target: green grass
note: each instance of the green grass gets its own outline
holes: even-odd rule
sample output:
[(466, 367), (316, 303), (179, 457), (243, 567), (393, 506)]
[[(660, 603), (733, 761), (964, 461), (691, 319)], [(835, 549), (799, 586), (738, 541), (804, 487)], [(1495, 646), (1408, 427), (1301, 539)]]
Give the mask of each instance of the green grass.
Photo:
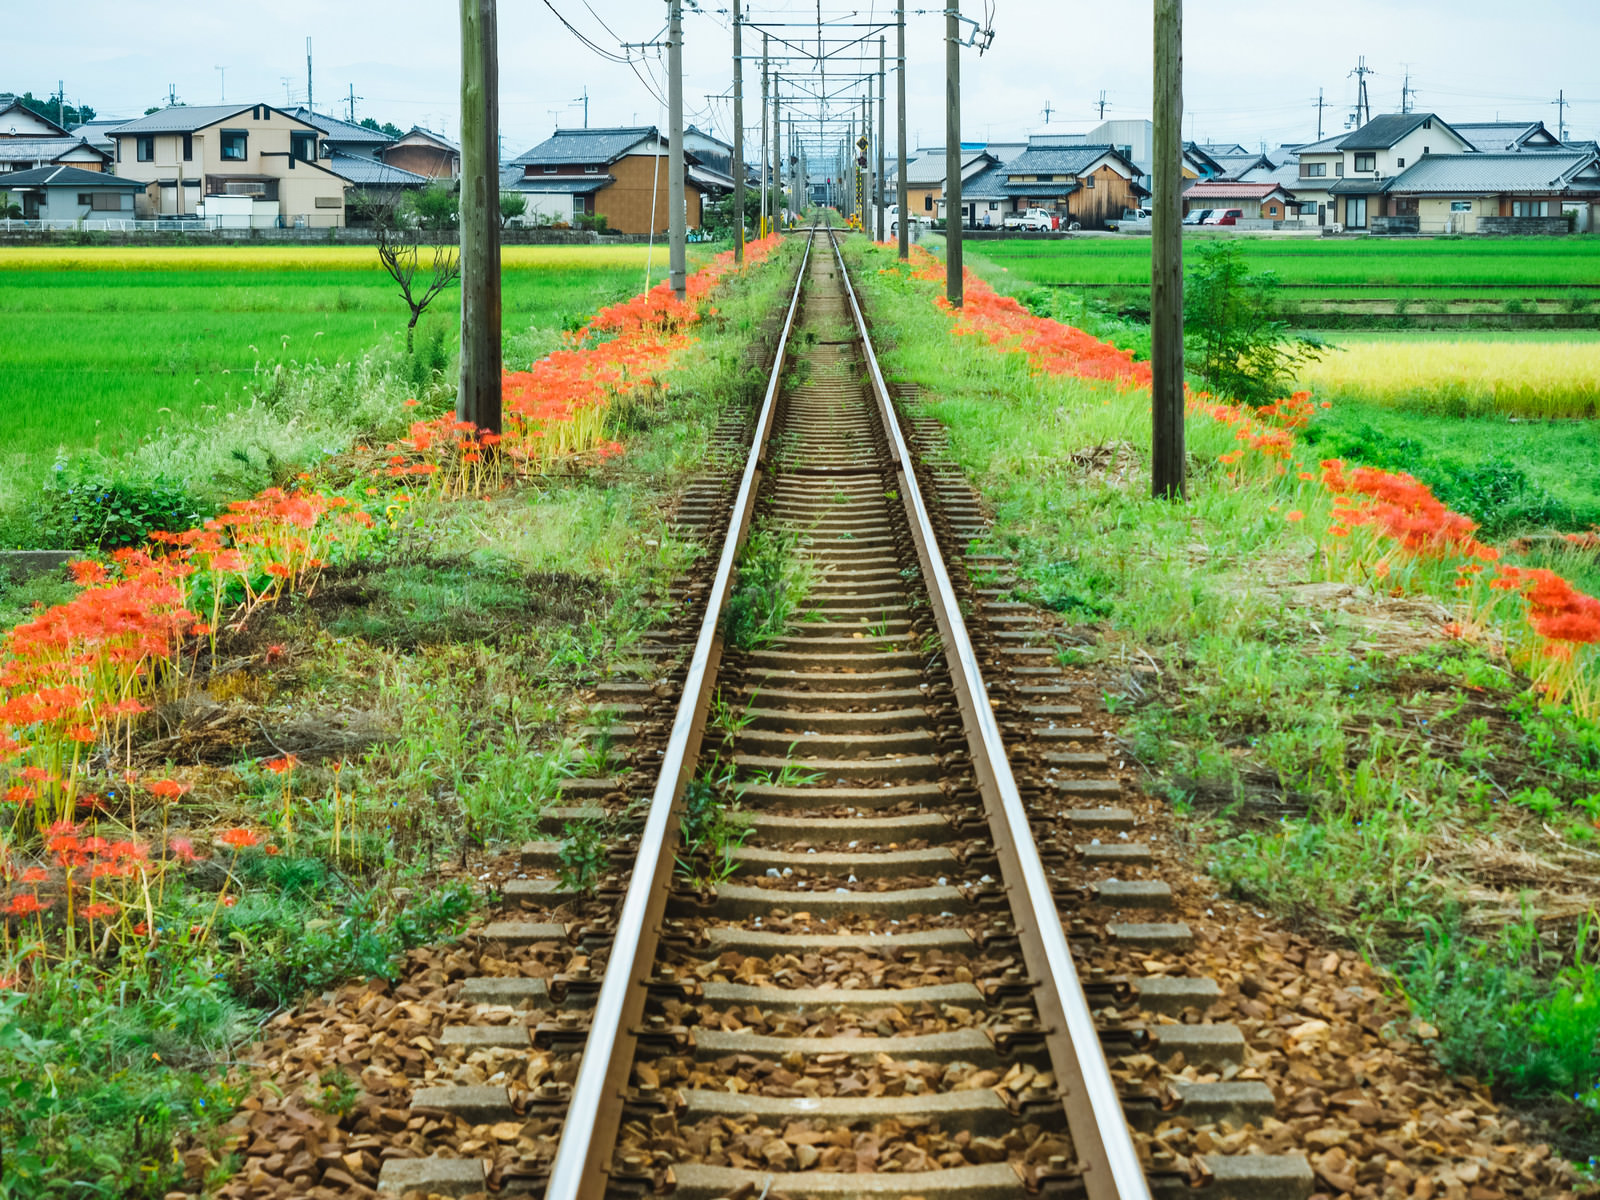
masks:
[[(387, 276), (375, 265), (315, 267), (321, 248), (306, 247), (309, 268), (283, 267), (279, 255), (252, 265), (248, 248), (239, 249), (238, 267), (60, 269), (29, 259), (14, 267), (0, 251), (0, 392), (0, 467), (8, 474), (41, 475), (61, 447), (121, 454), (174, 427), (245, 406), (254, 392), (269, 388), (278, 364), (349, 361), (381, 346), (401, 347), (407, 310)], [(504, 318), (508, 366), (523, 365), (549, 348), (549, 339), (528, 339), (529, 331), (574, 327), (599, 307), (638, 292), (642, 279), (630, 246), (614, 267), (508, 265), (504, 272)], [(460, 292), (453, 288), (439, 298), (423, 321), (441, 327), (448, 346), (455, 341)]]
[[(1600, 453), (1594, 421), (1517, 421), (1496, 417), (1450, 417), (1341, 398), (1331, 409), (1320, 411), (1300, 438), (1310, 456), (1344, 458), (1353, 463), (1409, 472), (1429, 484), (1443, 501), (1481, 523), (1490, 541), (1547, 528), (1578, 533), (1600, 522)], [(1600, 594), (1600, 569), (1598, 565), (1590, 590)]]
[[(1081, 637), (1071, 659), (1101, 679), (1129, 758), (1184, 819), (1175, 828), (1223, 889), (1325, 937), (1359, 946), (1410, 991), (1417, 1015), (1440, 1026), (1448, 1066), (1492, 1080), (1510, 1096), (1547, 1102), (1578, 1130), (1559, 1147), (1575, 1157), (1593, 1152), (1600, 1119), (1569, 1100), (1600, 1085), (1593, 937), (1560, 954), (1494, 927), (1492, 859), (1523, 850), (1544, 862), (1591, 862), (1600, 831), (1600, 725), (1534, 701), (1503, 660), (1478, 647), (1412, 632), (1383, 597), (1352, 593), (1347, 606), (1299, 600), (1301, 586), (1321, 583), (1317, 540), (1285, 513), (1322, 502), (1295, 474), (1235, 487), (1217, 460), (1236, 445), (1230, 429), (1200, 418), (1188, 422), (1189, 500), (1181, 506), (1148, 498), (1148, 475), (1137, 465), (1126, 478), (1074, 464), (1075, 453), (1124, 446), (1135, 465), (1150, 461), (1148, 394), (1031, 374), (972, 339), (953, 337), (927, 286), (878, 273), (889, 257), (854, 243), (850, 249), (889, 377), (922, 385), (921, 413), (947, 425), (953, 455), (995, 508), (992, 548), (1016, 561), (1019, 598), (1056, 610)], [(1538, 456), (1553, 471), (1564, 451), (1551, 443)]]
[[(1275, 270), (1285, 283), (1430, 285), (1527, 283), (1558, 287), (1563, 284), (1593, 284), (1600, 279), (1600, 238), (1441, 239), (1409, 241), (1244, 238), (1250, 268)], [(1052, 242), (993, 242), (968, 252), (1032, 283), (1092, 283), (1149, 285), (1151, 242), (1147, 239), (1078, 238)]]

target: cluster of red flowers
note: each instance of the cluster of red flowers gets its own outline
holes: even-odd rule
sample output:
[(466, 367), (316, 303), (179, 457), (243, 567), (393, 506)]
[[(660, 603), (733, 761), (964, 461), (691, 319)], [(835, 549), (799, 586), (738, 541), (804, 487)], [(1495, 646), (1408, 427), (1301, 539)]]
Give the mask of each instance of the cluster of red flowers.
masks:
[(341, 497), (272, 488), (251, 500), (235, 502), (223, 514), (181, 534), (154, 533), (149, 548), (118, 550), (111, 566), (87, 560), (73, 565), (81, 593), (13, 629), (0, 640), (0, 796), (30, 813), (39, 831), (98, 802), (85, 794), (86, 768), (96, 746), (112, 746), (128, 723), (146, 707), (139, 698), (163, 677), (181, 672), (183, 650), (192, 638), (214, 637), (219, 624), (239, 617), (290, 588), (304, 587), (335, 547), (372, 523), (370, 516)]
[[(1361, 466), (1349, 471), (1341, 460), (1332, 459), (1321, 462), (1323, 485), (1335, 496), (1334, 525), (1330, 531), (1336, 538), (1353, 527), (1370, 526), (1413, 556), (1453, 554), (1485, 562), (1498, 561), (1499, 552), (1476, 539), (1477, 524), (1439, 501), (1428, 486), (1410, 475)], [(1355, 503), (1348, 498), (1353, 494), (1370, 498)]]
[[(59, 820), (45, 830), (41, 853), (30, 867), (14, 862), (0, 843), (0, 892), (9, 892), (0, 905), (0, 947), (8, 958), (26, 957), (33, 952), (25, 945), (13, 947), (13, 923), (20, 937), (23, 931), (22, 918), (29, 918), (39, 937), (57, 936), (69, 951), (77, 942), (78, 926), (86, 923), (91, 938), (98, 938), (97, 923), (109, 941), (147, 940), (162, 931), (152, 923), (159, 912), (167, 872), (200, 859), (188, 838), (168, 837), (165, 854), (153, 853), (151, 844), (132, 838), (110, 841), (98, 835), (91, 824)], [(211, 907), (211, 917), (188, 928), (191, 941), (208, 935), (218, 909), (235, 905), (237, 897), (225, 887)], [(262, 843), (260, 834), (238, 827), (222, 834), (218, 841), (235, 853)], [(169, 779), (147, 784), (151, 794), (173, 800), (188, 788)]]
[[(956, 329), (960, 334), (982, 337), (992, 345), (1026, 355), (1036, 369), (1047, 375), (1067, 375), (1084, 379), (1112, 381), (1126, 387), (1151, 386), (1151, 364), (1135, 362), (1131, 351), (1122, 351), (1078, 329), (1050, 319), (1035, 316), (1016, 300), (1001, 294), (969, 272), (963, 275), (963, 308), (955, 313)], [(924, 280), (943, 280), (944, 267), (931, 253), (919, 247), (913, 249), (912, 277)], [(953, 311), (942, 297), (936, 302), (947, 311)]]
[[(633, 299), (602, 309), (582, 331), (569, 337), (568, 344), (521, 371), (507, 371), (503, 381), (504, 439), (448, 417), (413, 424), (406, 437), (390, 448), (388, 476), (424, 476), (431, 489), (446, 495), (478, 494), (498, 484), (501, 462), (536, 475), (575, 455), (594, 453), (605, 459), (622, 448), (604, 437), (608, 409), (616, 399), (654, 389), (677, 357), (693, 343), (687, 330), (715, 309), (704, 302), (735, 267), (731, 250), (687, 278), (685, 299), (679, 302), (666, 282)], [(775, 235), (746, 245), (746, 265), (760, 263), (782, 243)], [(482, 456), (481, 449), (500, 442), (504, 455)]]

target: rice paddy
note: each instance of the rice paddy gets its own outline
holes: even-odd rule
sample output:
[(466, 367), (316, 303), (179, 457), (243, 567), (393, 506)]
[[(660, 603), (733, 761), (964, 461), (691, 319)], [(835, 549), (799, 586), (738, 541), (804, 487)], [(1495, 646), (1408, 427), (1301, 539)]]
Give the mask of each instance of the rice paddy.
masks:
[[(53, 247), (0, 249), (0, 418), (0, 472), (12, 482), (47, 471), (57, 451), (94, 447), (115, 455), (167, 429), (247, 399), (256, 374), (281, 364), (335, 363), (387, 345), (399, 352), (408, 311), (369, 247), (299, 245), (290, 247)], [(574, 328), (600, 307), (640, 292), (650, 249), (633, 246), (506, 247), (503, 262), (507, 366), (519, 367), (517, 340), (530, 329)], [(460, 294), (453, 289), (440, 296), (419, 327), (419, 338), (439, 329), (448, 348), (456, 340)], [(666, 266), (664, 247), (653, 251), (654, 278), (659, 279)]]
[(1452, 416), (1502, 415), (1541, 419), (1576, 419), (1600, 417), (1600, 342), (1587, 340), (1459, 339), (1390, 339), (1347, 339), (1301, 372), (1301, 383), (1320, 399), (1349, 400)]

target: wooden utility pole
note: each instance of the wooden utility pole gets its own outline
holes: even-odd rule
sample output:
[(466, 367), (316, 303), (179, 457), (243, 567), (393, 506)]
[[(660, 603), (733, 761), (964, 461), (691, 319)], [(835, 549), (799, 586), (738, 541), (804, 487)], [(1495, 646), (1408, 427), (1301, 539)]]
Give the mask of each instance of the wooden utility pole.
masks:
[(960, 0), (948, 0), (946, 37), (947, 41), (946, 69), (947, 73), (946, 156), (945, 194), (947, 207), (947, 299), (952, 307), (959, 308), (964, 304), (963, 279), (960, 74)]
[(733, 0), (733, 119), (734, 123), (732, 168), (735, 233), (734, 255), (736, 264), (744, 261), (745, 228), (744, 110), (743, 106), (741, 0)]
[(461, 291), (461, 337), (457, 419), (498, 434), (502, 426), (502, 326), (498, 138), (498, 86), (496, 0), (461, 0), (461, 168), (459, 206)]
[(682, 0), (669, 0), (669, 159), (669, 260), (671, 289), (680, 302), (686, 295), (686, 206), (683, 107), (682, 26)]
[(761, 196), (759, 234), (763, 238), (767, 233), (767, 221), (770, 195), (769, 172), (771, 158), (770, 154), (768, 129), (769, 113), (768, 103), (770, 84), (769, 35), (763, 32), (762, 79), (762, 142)]
[(1156, 498), (1186, 499), (1182, 228), (1182, 0), (1154, 0), (1154, 36), (1152, 280), (1151, 306), (1153, 390), (1152, 401), (1153, 429), (1152, 492)]
[(879, 46), (877, 154), (876, 161), (877, 240), (880, 244), (886, 240), (886, 219), (887, 197), (884, 172), (885, 167), (886, 115), (886, 38), (880, 35)]
[(910, 222), (907, 171), (908, 148), (907, 143), (907, 96), (905, 40), (905, 8), (903, 0), (897, 5), (897, 99), (898, 103), (897, 156), (897, 203), (898, 254), (901, 261), (909, 260)]

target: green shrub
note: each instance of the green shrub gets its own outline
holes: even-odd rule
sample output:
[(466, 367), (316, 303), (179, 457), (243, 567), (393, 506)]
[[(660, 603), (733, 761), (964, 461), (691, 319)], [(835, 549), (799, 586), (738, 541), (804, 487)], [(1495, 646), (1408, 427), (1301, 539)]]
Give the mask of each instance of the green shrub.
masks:
[(1252, 271), (1239, 243), (1218, 238), (1198, 246), (1198, 257), (1187, 274), (1184, 301), (1185, 334), (1190, 364), (1214, 394), (1251, 405), (1267, 405), (1291, 392), (1296, 368), (1320, 357), (1324, 345), (1316, 339), (1291, 333), (1286, 324), (1274, 318), (1279, 309), (1277, 276), (1271, 271)]
[(60, 549), (107, 550), (142, 544), (151, 531), (180, 531), (196, 526), (215, 511), (215, 507), (163, 475), (142, 479), (118, 477), (108, 464), (94, 457), (58, 458), (55, 471), (24, 511), (35, 545)]

